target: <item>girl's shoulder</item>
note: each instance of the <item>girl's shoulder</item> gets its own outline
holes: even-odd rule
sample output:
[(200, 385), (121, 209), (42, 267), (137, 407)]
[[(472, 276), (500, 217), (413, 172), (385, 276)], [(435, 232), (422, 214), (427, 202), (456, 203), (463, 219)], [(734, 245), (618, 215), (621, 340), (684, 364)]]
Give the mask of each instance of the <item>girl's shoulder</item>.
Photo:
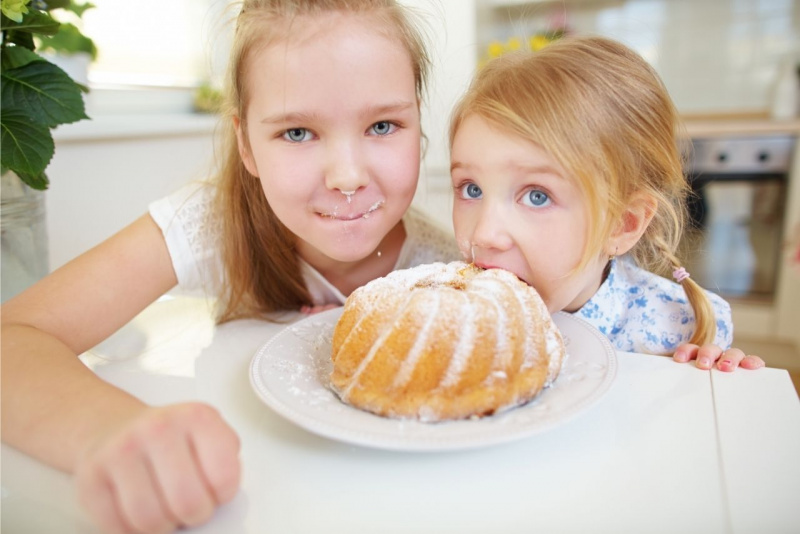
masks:
[(190, 223), (199, 222), (210, 216), (216, 192), (216, 184), (206, 181), (193, 181), (187, 183), (168, 195), (151, 203), (149, 207), (149, 211), (158, 224), (163, 227), (177, 222)]
[(216, 186), (213, 182), (195, 181), (186, 184), (169, 195), (150, 204), (149, 211), (150, 215), (162, 231), (178, 280), (181, 290), (191, 292), (200, 292), (214, 295), (219, 286), (220, 268), (219, 244), (221, 239), (220, 226), (216, 221), (213, 206), (216, 193)]
[[(641, 299), (655, 299), (671, 309), (673, 303), (684, 307), (690, 304), (682, 286), (676, 282), (651, 272), (638, 266), (632, 261), (619, 261), (619, 267), (616, 271), (617, 280), (615, 285), (617, 289), (627, 293), (628, 297), (635, 301)], [(706, 294), (710, 301), (717, 317), (724, 316), (730, 316), (730, 304), (716, 293), (705, 289)]]
[[(634, 262), (624, 259), (617, 259), (614, 263), (608, 277), (596, 294), (577, 313), (596, 327), (611, 340), (613, 345), (619, 350), (657, 354), (671, 354), (680, 344), (688, 341), (694, 329), (694, 313), (683, 289), (679, 284), (637, 266)], [(732, 325), (730, 305), (718, 295), (706, 291), (714, 310), (717, 326), (716, 344), (729, 347), (732, 337)]]
[(412, 207), (407, 212), (402, 219), (406, 233), (406, 238), (395, 268), (403, 269), (434, 262), (448, 262), (461, 259), (453, 232), (445, 229), (419, 209)]
[(199, 181), (193, 181), (186, 184), (169, 195), (150, 204), (149, 209), (150, 214), (161, 229), (168, 243), (179, 249), (188, 246), (195, 256), (203, 256), (209, 254), (210, 250), (215, 248), (220, 239), (220, 225), (216, 224), (213, 206), (216, 192), (216, 186), (213, 182)]

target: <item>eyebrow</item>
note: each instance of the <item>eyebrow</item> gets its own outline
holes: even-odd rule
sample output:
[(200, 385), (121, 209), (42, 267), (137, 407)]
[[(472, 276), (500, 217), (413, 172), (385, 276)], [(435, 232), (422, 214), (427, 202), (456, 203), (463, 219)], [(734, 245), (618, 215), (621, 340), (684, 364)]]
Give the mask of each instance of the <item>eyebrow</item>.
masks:
[[(300, 124), (312, 122), (319, 119), (319, 115), (315, 113), (295, 112), (286, 112), (269, 115), (261, 119), (260, 123), (265, 124), (276, 124), (295, 123)], [(367, 107), (358, 115), (364, 117), (368, 117), (392, 114), (403, 112), (415, 108), (416, 104), (412, 102), (403, 101), (399, 102)]]
[(416, 103), (414, 102), (402, 101), (394, 103), (376, 106), (369, 106), (362, 115), (368, 116), (383, 115), (404, 112), (410, 109), (416, 109)]
[[(563, 178), (560, 172), (554, 168), (546, 165), (536, 166), (519, 165), (515, 164), (510, 164), (506, 167), (514, 171), (521, 171), (527, 174), (545, 174), (552, 175), (559, 178)], [(461, 169), (469, 170), (474, 166), (457, 161), (451, 162), (450, 170), (451, 174), (454, 170)]]
[(524, 172), (528, 174), (545, 174), (552, 175), (559, 178), (563, 178), (562, 174), (555, 168), (551, 166), (547, 165), (530, 166), (524, 165), (509, 165), (509, 167), (515, 170)]
[(469, 169), (471, 166), (465, 164), (457, 161), (455, 161), (451, 163), (450, 170), (451, 174), (454, 170), (459, 169)]
[(300, 112), (288, 112), (265, 116), (260, 122), (262, 124), (272, 124), (295, 123), (305, 123), (313, 121), (318, 116), (312, 113), (312, 114)]

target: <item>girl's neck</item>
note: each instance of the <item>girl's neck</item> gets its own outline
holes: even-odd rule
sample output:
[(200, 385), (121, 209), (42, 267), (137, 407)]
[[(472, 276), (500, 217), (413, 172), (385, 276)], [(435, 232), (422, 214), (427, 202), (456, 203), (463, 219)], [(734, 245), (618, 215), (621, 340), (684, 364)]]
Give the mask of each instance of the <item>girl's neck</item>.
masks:
[(587, 283), (583, 289), (573, 300), (570, 304), (564, 307), (563, 311), (570, 313), (575, 313), (585, 305), (599, 290), (602, 285), (606, 280), (610, 272), (612, 260), (609, 260), (604, 266), (602, 265), (597, 268), (588, 267), (583, 270), (587, 274), (592, 271), (596, 272), (600, 275), (593, 277), (590, 273), (587, 279)]
[(346, 296), (359, 287), (376, 278), (384, 276), (394, 270), (407, 234), (401, 220), (384, 238), (376, 249), (370, 255), (356, 262), (340, 262), (318, 254), (312, 258), (301, 254), (304, 260), (317, 270), (323, 277)]

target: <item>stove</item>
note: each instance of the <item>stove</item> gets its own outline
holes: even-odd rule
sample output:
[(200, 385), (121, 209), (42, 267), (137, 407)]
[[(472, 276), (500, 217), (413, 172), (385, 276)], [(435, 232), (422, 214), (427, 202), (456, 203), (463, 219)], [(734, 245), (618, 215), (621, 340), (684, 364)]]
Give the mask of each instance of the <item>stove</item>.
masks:
[(790, 134), (773, 136), (698, 138), (693, 139), (686, 170), (694, 194), (689, 198), (689, 224), (679, 252), (693, 278), (703, 286), (725, 297), (771, 300), (774, 296), (782, 255), (783, 231), (788, 181), (796, 138)]

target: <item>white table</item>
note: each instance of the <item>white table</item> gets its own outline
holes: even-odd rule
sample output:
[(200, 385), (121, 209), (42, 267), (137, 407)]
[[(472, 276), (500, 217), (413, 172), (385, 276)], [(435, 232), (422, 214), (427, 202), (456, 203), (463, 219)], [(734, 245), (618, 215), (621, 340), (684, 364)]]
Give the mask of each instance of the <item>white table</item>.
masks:
[[(747, 533), (800, 532), (800, 403), (786, 371), (765, 368), (757, 372), (711, 373), (661, 357), (618, 352), (618, 374), (612, 387), (598, 403), (575, 418), (547, 432), (502, 445), (460, 452), (406, 453), (366, 449), (318, 437), (281, 418), (260, 401), (249, 384), (249, 364), (256, 350), (284, 326), (251, 320), (214, 327), (206, 301), (184, 297), (159, 301), (83, 359), (101, 376), (153, 404), (199, 399), (217, 407), (242, 438), (243, 484), (237, 498), (219, 510), (211, 522), (190, 532), (205, 533), (411, 533), (650, 532)], [(2, 445), (2, 533), (90, 533), (95, 531), (78, 507), (70, 478)]]

